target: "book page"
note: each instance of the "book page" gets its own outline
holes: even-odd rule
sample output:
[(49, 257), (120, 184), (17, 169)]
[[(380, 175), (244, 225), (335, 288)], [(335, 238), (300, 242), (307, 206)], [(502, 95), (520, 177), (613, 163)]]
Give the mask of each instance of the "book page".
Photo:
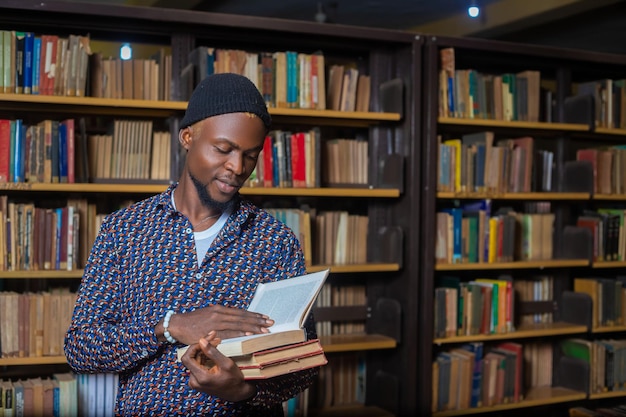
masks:
[(259, 285), (247, 310), (267, 315), (276, 322), (269, 330), (275, 332), (302, 327), (311, 307), (325, 280), (329, 271), (325, 270), (314, 273)]

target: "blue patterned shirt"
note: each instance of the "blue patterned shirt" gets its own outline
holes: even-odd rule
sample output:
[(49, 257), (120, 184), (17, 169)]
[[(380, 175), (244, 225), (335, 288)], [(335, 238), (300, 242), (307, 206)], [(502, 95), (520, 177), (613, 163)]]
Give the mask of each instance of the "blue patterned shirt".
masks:
[[(282, 416), (282, 402), (310, 385), (317, 373), (317, 368), (257, 382), (257, 395), (250, 400), (234, 403), (196, 391), (188, 387), (188, 373), (182, 363), (176, 361), (176, 349), (180, 346), (159, 342), (153, 329), (170, 308), (181, 313), (214, 304), (246, 309), (257, 283), (305, 274), (304, 257), (297, 239), (290, 229), (270, 215), (247, 201), (241, 200), (214, 241), (200, 266), (197, 260), (192, 226), (187, 217), (174, 210), (171, 201), (174, 184), (166, 192), (146, 199), (112, 214), (105, 219), (91, 251), (79, 290), (78, 300), (65, 341), (65, 354), (72, 369), (79, 373), (119, 372), (120, 380), (115, 414), (126, 416), (165, 415), (198, 416)], [(310, 317), (306, 327), (310, 338), (315, 337), (313, 321)]]

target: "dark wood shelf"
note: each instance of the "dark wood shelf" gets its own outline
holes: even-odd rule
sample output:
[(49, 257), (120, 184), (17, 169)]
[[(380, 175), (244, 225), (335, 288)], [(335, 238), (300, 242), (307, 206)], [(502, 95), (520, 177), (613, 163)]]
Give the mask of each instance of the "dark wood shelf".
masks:
[(510, 340), (530, 338), (555, 336), (572, 335), (586, 333), (588, 329), (586, 326), (560, 322), (554, 323), (534, 324), (519, 326), (514, 332), (493, 334), (485, 334), (456, 336), (444, 338), (433, 338), (433, 344), (438, 345), (473, 342), (484, 341)]
[(488, 407), (482, 407), (459, 410), (452, 410), (433, 413), (433, 417), (459, 416), (517, 409), (553, 404), (569, 402), (587, 399), (586, 393), (559, 387), (539, 387), (530, 389), (526, 394), (524, 400), (516, 403), (501, 404)]

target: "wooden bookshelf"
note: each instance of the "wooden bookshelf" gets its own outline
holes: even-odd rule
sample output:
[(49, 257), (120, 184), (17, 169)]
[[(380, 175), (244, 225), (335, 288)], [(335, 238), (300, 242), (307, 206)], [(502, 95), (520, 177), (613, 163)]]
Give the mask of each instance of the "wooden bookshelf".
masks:
[(33, 271), (29, 270), (9, 271), (0, 271), (0, 279), (45, 279), (68, 278), (80, 278), (83, 274), (83, 269), (78, 270), (39, 270)]
[(578, 267), (583, 267), (591, 265), (589, 261), (580, 259), (581, 260), (550, 260), (528, 261), (505, 262), (493, 263), (471, 263), (449, 264), (436, 264), (435, 269), (437, 271), (452, 271), (475, 270), (517, 269), (540, 269), (555, 268)]
[(559, 387), (538, 387), (530, 389), (526, 394), (524, 400), (516, 403), (501, 404), (488, 407), (482, 407), (459, 410), (452, 410), (433, 413), (433, 417), (460, 416), (464, 415), (488, 413), (489, 412), (502, 411), (532, 407), (546, 405), (570, 402), (579, 400), (583, 400), (587, 398), (587, 394), (585, 393)]
[(522, 129), (529, 130), (548, 130), (559, 131), (582, 132), (589, 131), (589, 126), (584, 124), (557, 123), (555, 122), (536, 122), (514, 121), (495, 120), (485, 119), (470, 119), (460, 118), (438, 117), (438, 123), (444, 125), (475, 126), (489, 128), (493, 128), (497, 127), (504, 128)]
[[(115, 183), (110, 183), (0, 183), (0, 191), (42, 192), (77, 193), (103, 193), (154, 194), (162, 192), (167, 188), (169, 184), (155, 183), (140, 184), (126, 183)], [(275, 196), (329, 197), (398, 198), (401, 192), (397, 189), (351, 188), (328, 187), (320, 188), (285, 188), (263, 187), (245, 187), (240, 190), (242, 195)]]
[(462, 336), (457, 336), (446, 338), (433, 338), (433, 344), (438, 345), (474, 342), (483, 342), (503, 340), (508, 340), (532, 338), (556, 336), (573, 335), (586, 333), (588, 329), (586, 326), (560, 322), (555, 323), (535, 324), (519, 326), (517, 330), (513, 332), (496, 334), (485, 334)]
[(595, 393), (589, 394), (588, 398), (592, 400), (605, 399), (615, 398), (626, 397), (626, 390), (618, 390), (616, 391), (610, 391), (599, 393)]
[[(36, 33), (85, 33), (86, 28), (98, 27), (90, 35), (93, 41), (110, 42), (126, 32), (129, 41), (139, 41), (166, 47), (172, 54), (172, 97), (181, 97), (182, 84), (178, 76), (186, 65), (190, 51), (201, 45), (259, 50), (259, 39), (263, 39), (263, 50), (324, 51), (327, 67), (335, 60), (358, 63), (360, 73), (370, 75), (372, 96), (368, 112), (286, 108), (269, 108), (275, 130), (321, 128), (324, 141), (345, 134), (370, 140), (368, 173), (371, 185), (306, 188), (241, 188), (241, 195), (257, 197), (265, 203), (277, 200), (302, 201), (314, 208), (331, 206), (356, 212), (369, 218), (368, 252), (377, 249), (376, 233), (388, 226), (402, 231), (402, 253), (419, 253), (419, 242), (411, 236), (421, 210), (419, 161), (421, 150), (419, 146), (409, 146), (421, 128), (419, 90), (413, 80), (421, 77), (421, 40), (406, 32), (331, 25), (281, 19), (255, 18), (179, 10), (99, 4), (86, 8), (64, 2), (51, 0), (43, 7), (36, 0), (20, 0), (1, 5), (0, 23), (17, 30), (23, 27)], [(121, 117), (143, 117), (174, 130), (187, 105), (184, 101), (164, 101), (7, 94), (0, 94), (0, 112), (5, 112), (5, 118), (21, 118), (29, 121), (50, 117), (56, 119), (85, 117), (88, 135), (107, 131), (112, 120)], [(376, 262), (342, 265), (310, 265), (306, 270), (313, 272), (330, 267), (333, 274), (354, 274), (349, 279), (367, 287), (368, 303), (384, 297), (400, 304), (402, 314), (408, 317), (417, 317), (417, 304), (406, 301), (406, 294), (417, 294), (419, 267), (417, 256), (406, 260), (372, 258)], [(414, 367), (407, 367), (404, 359), (412, 356), (416, 350), (415, 323), (405, 319), (402, 323), (402, 343), (380, 334), (342, 336), (328, 336), (324, 347), (335, 356), (348, 352), (394, 349), (393, 355), (385, 355), (383, 367), (396, 381), (397, 407), (405, 414), (414, 414), (416, 377)], [(34, 202), (82, 197), (93, 203), (115, 203), (119, 200), (138, 200), (164, 191), (177, 177), (166, 181), (146, 182), (119, 181), (67, 184), (24, 183), (16, 184), (0, 184), (0, 191), (11, 199), (29, 200)], [(403, 112), (388, 112), (379, 97), (381, 85), (396, 78), (403, 81)], [(13, 280), (70, 278), (80, 280), (83, 270), (69, 271), (30, 271), (0, 272), (0, 279)], [(323, 410), (323, 415), (390, 415), (369, 402), (367, 407), (344, 408)], [(65, 358), (9, 358), (0, 365), (19, 365), (64, 364)], [(393, 176), (394, 185), (378, 164), (389, 156), (402, 162), (404, 169), (400, 176)], [(380, 382), (368, 371), (367, 389), (376, 392)], [(377, 319), (373, 312), (364, 319), (368, 323)], [(103, 214), (110, 208), (97, 206), (98, 214)], [(390, 139), (395, 147), (378, 146)], [(28, 282), (9, 282), (10, 286), (28, 285)], [(174, 134), (171, 143), (178, 143)], [(345, 277), (336, 276), (338, 283)]]
[(320, 336), (319, 338), (326, 353), (331, 353), (357, 351), (384, 349), (394, 349), (397, 345), (395, 340), (386, 336), (375, 334), (336, 334), (338, 335), (324, 336)]
[(622, 268), (626, 267), (626, 261), (604, 261), (600, 262), (592, 262), (591, 267), (596, 269), (617, 268)]
[(554, 192), (535, 192), (525, 193), (521, 192), (517, 193), (490, 194), (482, 193), (466, 193), (444, 192), (437, 192), (437, 199), (487, 199), (510, 200), (571, 200), (573, 201), (590, 200), (590, 193)]
[(52, 356), (30, 357), (16, 357), (0, 358), (0, 366), (4, 366), (37, 365), (60, 364), (66, 364), (67, 362), (65, 356)]
[(314, 409), (310, 411), (309, 416), (314, 417), (393, 417), (395, 415), (381, 408), (372, 406), (362, 406), (354, 405), (352, 406), (339, 406), (331, 408), (326, 408), (318, 410)]
[[(418, 391), (418, 415), (429, 415), (433, 409), (433, 361), (441, 357), (439, 364), (447, 364), (447, 357), (439, 355), (469, 342), (484, 342), (483, 354), (507, 339), (525, 346), (539, 341), (552, 345), (554, 355), (558, 356), (559, 341), (567, 337), (602, 338), (608, 333), (625, 331), (626, 326), (590, 330), (587, 325), (559, 323), (518, 327), (515, 332), (505, 334), (462, 336), (435, 338), (435, 316), (442, 317), (444, 308), (432, 297), (443, 282), (440, 278), (449, 277), (465, 283), (482, 276), (495, 279), (502, 275), (515, 282), (529, 275), (553, 275), (550, 301), (527, 301), (514, 311), (518, 314), (552, 314), (557, 321), (561, 314), (579, 322), (584, 321), (584, 314), (576, 317), (578, 306), (565, 305), (562, 294), (572, 291), (574, 278), (596, 271), (597, 275), (606, 276), (625, 267), (626, 262), (592, 262), (584, 254), (571, 256), (568, 238), (577, 236), (575, 212), (600, 207), (603, 202), (612, 202), (611, 207), (623, 207), (626, 195), (596, 194), (582, 185), (592, 182), (590, 177), (575, 177), (589, 174), (575, 162), (577, 149), (581, 146), (598, 147), (624, 143), (625, 129), (606, 129), (597, 127), (583, 117), (566, 119), (565, 99), (576, 92), (576, 84), (592, 80), (621, 79), (626, 63), (625, 55), (583, 53), (579, 51), (477, 39), (427, 36), (424, 46), (427, 59), (423, 81), (424, 119), (422, 165), (422, 198), (424, 209), (419, 231), (422, 237), (419, 325), (421, 340), (432, 342), (417, 344), (419, 361), (418, 372), (423, 388)], [(437, 213), (445, 209), (465, 206), (473, 200), (490, 200), (489, 216), (503, 209), (518, 213), (549, 211), (554, 214), (551, 260), (492, 263), (437, 264), (444, 248), (435, 244), (437, 233), (446, 233), (437, 229)], [(552, 192), (439, 192), (438, 187), (444, 176), (449, 190), (460, 190), (459, 186), (450, 187), (453, 168), (462, 165), (461, 178), (475, 179), (483, 171), (466, 169), (476, 151), (476, 160), (487, 161), (490, 154), (479, 152), (479, 134), (484, 132), (485, 145), (516, 145), (507, 139), (533, 137), (533, 155), (539, 150), (552, 153), (550, 187), (536, 187), (544, 184), (545, 164), (534, 170), (539, 158), (533, 158), (531, 187), (522, 189), (541, 190), (549, 188)], [(528, 70), (538, 71), (541, 79), (542, 94), (551, 94), (556, 104), (552, 112), (539, 112), (539, 122), (518, 120), (489, 120), (478, 117), (524, 118), (526, 113), (517, 114), (510, 108), (501, 112), (492, 106), (495, 101), (486, 100), (481, 80), (509, 83)], [(435, 412), (433, 416), (478, 414), (577, 401), (587, 399), (586, 393), (557, 388), (543, 388), (530, 391), (522, 402), (474, 409)], [(462, 154), (461, 164), (453, 166), (440, 177), (440, 144), (445, 143), (456, 151), (458, 143), (451, 140), (465, 138), (468, 152)], [(453, 90), (452, 96), (438, 86), (444, 77), (458, 87), (475, 86), (475, 102), (467, 101), (466, 91)], [(507, 178), (515, 173), (513, 163), (505, 173), (503, 164), (497, 174)], [(535, 211), (534, 202), (549, 202), (549, 208), (543, 207)], [(555, 385), (561, 382), (559, 371), (552, 376)], [(454, 289), (457, 281), (450, 279), (444, 283)], [(461, 97), (449, 107), (448, 98)], [(506, 182), (501, 189), (509, 189)], [(479, 116), (469, 117), (477, 111)], [(440, 117), (461, 115), (466, 117)]]
[(603, 333), (622, 332), (626, 332), (626, 325), (618, 325), (616, 326), (604, 326), (593, 328), (591, 329), (591, 333)]

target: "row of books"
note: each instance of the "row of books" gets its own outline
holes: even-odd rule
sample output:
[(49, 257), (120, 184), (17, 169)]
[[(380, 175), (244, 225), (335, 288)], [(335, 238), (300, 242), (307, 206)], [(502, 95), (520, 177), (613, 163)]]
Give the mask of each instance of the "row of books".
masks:
[(74, 183), (76, 176), (76, 156), (75, 119), (66, 119), (61, 121), (47, 119), (29, 126), (20, 119), (0, 119), (0, 182), (36, 182), (59, 183)]
[(482, 132), (463, 134), (460, 138), (440, 139), (439, 144), (438, 174), (437, 189), (442, 192), (468, 193), (472, 192), (499, 193), (552, 191), (552, 164), (554, 157), (553, 152), (535, 149), (535, 139), (529, 136), (496, 140), (494, 132), (486, 131)]
[(206, 46), (198, 46), (188, 54), (188, 64), (181, 70), (181, 82), (184, 92), (183, 100), (188, 98), (195, 85), (207, 76), (216, 73), (232, 72), (248, 77), (257, 87), (262, 94), (269, 107), (301, 108), (308, 109), (326, 109), (326, 73), (324, 55), (320, 52), (309, 54), (293, 51), (262, 52), (258, 53), (234, 49), (215, 48)]
[(253, 173), (247, 181), (245, 186), (256, 187), (300, 187), (312, 188), (321, 186), (322, 165), (326, 171), (328, 164), (322, 164), (322, 142), (319, 127), (306, 131), (293, 132), (282, 130), (273, 130), (266, 136), (262, 150), (257, 160), (257, 165)]
[(88, 245), (86, 234), (89, 230), (86, 222), (85, 213), (81, 213), (84, 207), (78, 200), (72, 200), (65, 206), (53, 208), (36, 207), (33, 203), (16, 203), (5, 195), (1, 195), (0, 200), (0, 270), (14, 271), (21, 270), (73, 270), (78, 268), (84, 257), (80, 245)]
[[(326, 283), (320, 292), (315, 304), (316, 307), (328, 307), (367, 306), (367, 297), (365, 285), (338, 285)], [(316, 322), (316, 329), (318, 336), (325, 336), (339, 334), (365, 334), (365, 324), (364, 320), (337, 321), (322, 321), (318, 319)]]
[(115, 398), (117, 394), (118, 374), (76, 374), (69, 372), (54, 373), (51, 378), (27, 378), (14, 381), (0, 380), (0, 394), (3, 398), (0, 402), (0, 413), (5, 416), (62, 416), (66, 417), (89, 416), (109, 417), (114, 415)]
[(436, 213), (436, 262), (440, 264), (463, 263), (478, 263), (509, 262), (523, 260), (544, 260), (553, 258), (553, 233), (555, 214), (547, 212), (520, 213), (505, 207), (491, 214), (491, 200), (479, 200), (481, 201), (464, 204), (459, 207), (443, 208)]
[(89, 37), (71, 34), (66, 37), (56, 35), (38, 34), (28, 31), (0, 30), (1, 67), (0, 88), (5, 93), (53, 95), (68, 96), (85, 96), (89, 55), (91, 54)]
[(591, 256), (593, 261), (621, 261), (626, 259), (626, 233), (624, 230), (624, 209), (603, 207), (592, 210), (586, 209), (576, 218), (576, 226), (589, 229), (592, 243), (592, 251)]
[(589, 394), (616, 391), (626, 391), (626, 341), (610, 339), (589, 340), (577, 338), (571, 338), (560, 341), (560, 349), (563, 355), (567, 358), (583, 362), (585, 365), (584, 369), (588, 369), (589, 390)]
[(358, 264), (367, 262), (367, 241), (369, 222), (368, 216), (352, 214), (347, 211), (322, 211), (318, 212), (307, 207), (298, 209), (267, 207), (267, 211), (292, 229), (297, 236), (305, 254), (307, 264), (321, 264), (325, 265), (336, 264)]
[(92, 54), (89, 61), (90, 87), (90, 93), (92, 97), (123, 99), (148, 100), (171, 100), (172, 60), (171, 54), (166, 54), (163, 49), (149, 58), (135, 58), (123, 60), (118, 57), (103, 57), (102, 53), (96, 52)]
[(588, 277), (580, 277), (574, 279), (574, 291), (588, 294), (592, 302), (591, 320), (592, 330), (601, 327), (621, 326), (626, 324), (626, 276), (617, 276), (610, 278)]
[[(513, 288), (515, 292), (515, 298), (519, 303), (550, 301), (554, 300), (554, 277), (549, 275), (539, 275), (537, 276), (524, 276), (523, 279), (515, 279), (513, 282)], [(552, 312), (541, 312), (537, 313), (518, 314), (517, 321), (520, 325), (528, 325), (538, 323), (552, 323), (554, 318)]]
[(109, 134), (88, 136), (87, 149), (89, 161), (90, 178), (100, 181), (110, 179), (153, 180), (168, 180), (171, 176), (171, 166), (172, 144), (170, 131), (153, 131), (153, 122), (147, 120), (143, 121), (133, 120), (115, 120), (113, 124), (113, 133)]
[(626, 193), (626, 146), (622, 145), (612, 145), (614, 146), (596, 147), (585, 147), (577, 150), (576, 155), (576, 160), (581, 161), (589, 161), (592, 167), (593, 192), (599, 194), (622, 194)]
[(19, 293), (11, 291), (0, 291), (0, 357), (27, 357), (58, 356), (63, 355), (63, 344), (66, 332), (69, 327), (77, 295), (64, 288), (59, 288), (48, 291)]
[(626, 129), (626, 79), (613, 79), (607, 78), (581, 82), (574, 85), (574, 97), (589, 96), (594, 105), (589, 110), (593, 110), (594, 114), (590, 115), (594, 125), (597, 127)]
[(481, 342), (472, 342), (450, 350), (440, 352), (432, 363), (433, 385), (432, 411), (460, 410), (479, 407), (486, 407), (522, 401), (527, 388), (542, 386), (550, 386), (552, 381), (552, 349), (550, 344), (534, 343), (524, 345), (512, 342), (504, 342), (487, 347)]
[(453, 337), (459, 335), (502, 334), (515, 331), (515, 293), (512, 280), (509, 276), (500, 276), (499, 279), (478, 278), (463, 282), (459, 277), (443, 276), (439, 281), (439, 286), (435, 289), (434, 310), (434, 337), (439, 338)]
[(490, 74), (473, 69), (456, 69), (455, 52), (454, 48), (441, 48), (440, 53), (439, 94), (439, 116), (444, 117), (450, 117), (475, 119), (489, 119), (510, 121), (514, 120), (521, 121), (538, 122), (540, 118), (541, 88), (541, 73), (536, 70), (527, 70), (516, 73)]

